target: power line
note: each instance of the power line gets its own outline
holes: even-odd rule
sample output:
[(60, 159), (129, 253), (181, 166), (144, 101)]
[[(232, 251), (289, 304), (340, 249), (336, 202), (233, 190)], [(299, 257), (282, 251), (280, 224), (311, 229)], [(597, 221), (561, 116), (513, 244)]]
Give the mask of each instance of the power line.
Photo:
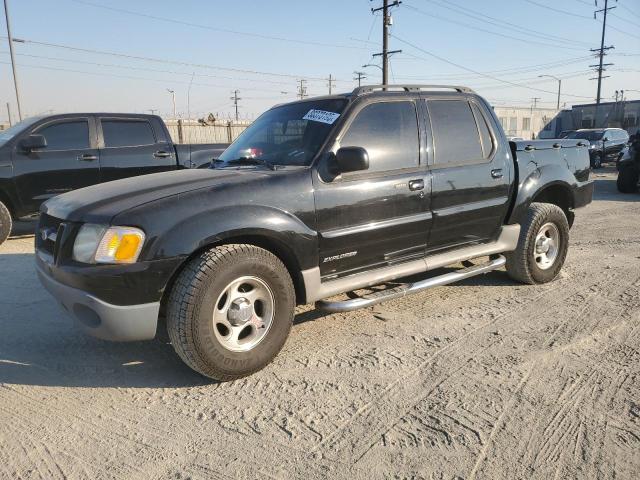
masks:
[(454, 20), (427, 12), (408, 4), (407, 3), (406, 7), (423, 15), (447, 22), (492, 35), (518, 41), (529, 44), (537, 44), (549, 47), (559, 48), (569, 50), (584, 50), (578, 47), (562, 46), (555, 43), (555, 44), (517, 37), (504, 33), (497, 32), (455, 20)]
[(84, 0), (68, 0), (75, 3), (120, 13), (176, 24), (202, 29), (251, 37), (306, 45), (336, 48), (357, 49), (362, 50), (366, 47), (360, 47), (337, 44), (333, 44), (306, 40), (288, 38), (251, 32), (247, 32), (229, 29), (179, 20), (146, 13), (139, 12), (95, 3)]
[[(413, 44), (394, 35), (391, 35), (398, 41), (445, 63), (452, 65), (456, 67), (499, 82), (513, 86), (555, 95), (555, 92), (520, 84), (506, 80), (474, 70), (457, 63), (453, 62), (431, 52), (421, 48)], [(567, 94), (565, 95), (577, 98), (591, 98), (591, 97)], [(416, 55), (415, 58), (427, 60)]]
[[(261, 71), (218, 66), (217, 65), (203, 64), (141, 56), (121, 53), (77, 47), (67, 45), (44, 42), (27, 39), (19, 39), (13, 38), (14, 42), (37, 45), (86, 53), (92, 53), (136, 60), (193, 67), (220, 70), (230, 71), (249, 74), (271, 76), (286, 78), (305, 78), (305, 80), (319, 80), (324, 81), (325, 79), (321, 77), (315, 77), (290, 74), (267, 72)], [(0, 37), (5, 39), (8, 37)]]
[(460, 5), (450, 1), (445, 3), (438, 0), (426, 0), (429, 2), (462, 15), (467, 16), (476, 20), (506, 29), (529, 35), (533, 35), (543, 39), (550, 40), (557, 43), (559, 41), (572, 43), (578, 45), (588, 45), (588, 43), (568, 38), (558, 36), (538, 31), (518, 24), (514, 24), (510, 21), (508, 21), (487, 15), (481, 12), (472, 10), (465, 6)]
[[(564, 10), (559, 9), (543, 4), (537, 2), (533, 0), (524, 0), (524, 1), (543, 8), (560, 13), (571, 16), (588, 20), (592, 20), (592, 17), (581, 15), (571, 12)], [(609, 28), (625, 35), (635, 38), (640, 38), (640, 36), (636, 35), (614, 26), (610, 25)]]

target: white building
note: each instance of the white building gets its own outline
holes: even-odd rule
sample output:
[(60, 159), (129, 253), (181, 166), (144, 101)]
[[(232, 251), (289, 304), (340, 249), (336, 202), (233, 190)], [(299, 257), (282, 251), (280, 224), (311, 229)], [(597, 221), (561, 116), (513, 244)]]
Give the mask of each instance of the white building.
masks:
[(535, 139), (539, 135), (544, 138), (544, 132), (548, 131), (551, 132), (553, 128), (553, 119), (558, 115), (559, 111), (555, 109), (543, 108), (521, 107), (495, 106), (494, 110), (507, 136), (514, 137), (520, 137), (524, 139)]

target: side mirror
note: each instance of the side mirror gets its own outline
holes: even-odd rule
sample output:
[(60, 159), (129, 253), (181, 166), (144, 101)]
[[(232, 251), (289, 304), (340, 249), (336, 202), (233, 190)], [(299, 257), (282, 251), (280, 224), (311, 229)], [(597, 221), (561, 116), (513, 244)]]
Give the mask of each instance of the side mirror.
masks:
[(608, 137), (604, 137), (603, 140), (603, 142), (608, 142), (609, 141)]
[(20, 141), (20, 147), (25, 151), (30, 152), (37, 149), (46, 148), (47, 144), (46, 138), (42, 135), (37, 134), (33, 134)]
[(338, 173), (345, 173), (366, 170), (369, 168), (369, 157), (366, 149), (359, 147), (341, 147), (336, 154), (336, 162)]

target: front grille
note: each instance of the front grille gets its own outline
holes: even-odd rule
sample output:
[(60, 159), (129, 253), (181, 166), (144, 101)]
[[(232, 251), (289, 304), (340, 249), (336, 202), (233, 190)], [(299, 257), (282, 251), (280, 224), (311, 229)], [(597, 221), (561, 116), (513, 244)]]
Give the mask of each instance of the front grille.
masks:
[(55, 257), (57, 240), (62, 238), (62, 232), (64, 228), (64, 224), (62, 220), (56, 218), (45, 214), (41, 214), (35, 234), (35, 241), (36, 249), (43, 251)]

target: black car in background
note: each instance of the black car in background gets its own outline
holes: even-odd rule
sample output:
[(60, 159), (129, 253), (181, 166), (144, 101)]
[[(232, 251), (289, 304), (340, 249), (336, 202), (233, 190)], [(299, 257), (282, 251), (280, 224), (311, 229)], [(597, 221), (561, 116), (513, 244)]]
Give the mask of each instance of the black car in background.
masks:
[(9, 236), (13, 219), (36, 214), (44, 201), (59, 194), (96, 184), (135, 176), (166, 171), (206, 166), (226, 148), (227, 144), (178, 145), (173, 143), (167, 127), (159, 116), (136, 114), (89, 113), (73, 113), (29, 118), (0, 133), (0, 244)]
[(565, 138), (570, 139), (582, 139), (590, 141), (589, 150), (592, 168), (596, 169), (601, 167), (603, 162), (611, 160), (614, 161), (618, 160), (622, 152), (629, 142), (629, 135), (625, 130), (618, 128), (606, 128), (602, 129), (581, 129), (568, 134)]

